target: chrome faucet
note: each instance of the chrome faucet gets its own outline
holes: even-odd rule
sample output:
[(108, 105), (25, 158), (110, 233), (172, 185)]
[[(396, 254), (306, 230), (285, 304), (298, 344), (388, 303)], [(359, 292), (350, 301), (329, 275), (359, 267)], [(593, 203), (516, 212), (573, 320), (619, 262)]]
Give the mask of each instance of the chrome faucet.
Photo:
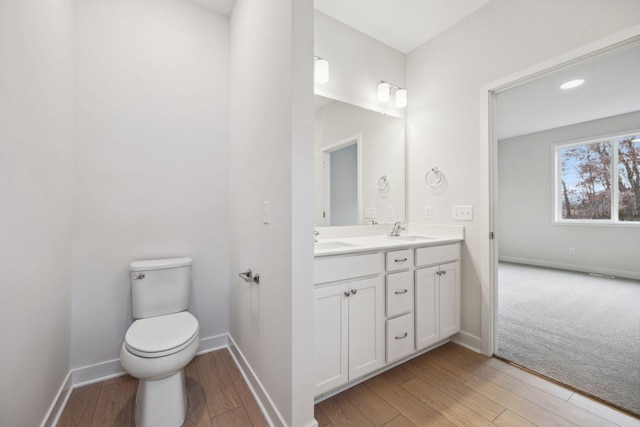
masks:
[(400, 232), (406, 230), (404, 229), (406, 228), (401, 226), (401, 222), (396, 222), (393, 227), (392, 231), (387, 235), (390, 236), (399, 236)]

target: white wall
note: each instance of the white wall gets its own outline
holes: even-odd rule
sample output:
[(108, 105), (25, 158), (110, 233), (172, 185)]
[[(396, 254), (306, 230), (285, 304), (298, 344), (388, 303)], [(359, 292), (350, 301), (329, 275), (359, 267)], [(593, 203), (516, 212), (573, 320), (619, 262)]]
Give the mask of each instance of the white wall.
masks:
[(12, 0), (0, 2), (0, 280), (2, 291), (0, 302), (0, 335), (3, 341), (0, 368), (0, 425), (7, 427), (38, 426), (45, 417), (69, 371), (71, 282), (73, 106), (72, 99), (72, 1), (28, 2)]
[[(363, 210), (370, 207), (376, 209), (376, 221), (380, 223), (391, 223), (405, 220), (405, 120), (382, 114), (341, 102), (332, 102), (315, 111), (314, 139), (315, 143), (315, 188), (316, 206), (314, 219), (317, 225), (322, 225), (322, 171), (323, 163), (322, 148), (358, 134), (362, 136), (362, 213), (363, 223), (368, 223)], [(383, 193), (378, 190), (378, 181), (383, 174), (388, 177), (389, 189)], [(393, 207), (393, 217), (388, 216), (387, 207)]]
[[(488, 223), (488, 202), (481, 197), (488, 165), (480, 161), (488, 155), (480, 151), (480, 89), (486, 84), (637, 24), (637, 18), (640, 14), (640, 2), (636, 0), (590, 0), (587, 8), (584, 1), (495, 0), (410, 54), (407, 59), (407, 78), (410, 97), (407, 128), (409, 168), (409, 222), (423, 222), (423, 205), (433, 205), (433, 223), (451, 224), (451, 205), (474, 205), (474, 220), (465, 224), (465, 241), (462, 248), (462, 332), (478, 339), (481, 334), (481, 283), (489, 280), (482, 276), (482, 260), (488, 258), (487, 236), (480, 234), (482, 225)], [(439, 191), (432, 190), (424, 183), (424, 176), (429, 169), (436, 166), (445, 174), (445, 186)]]
[[(313, 244), (313, 149), (312, 44), (312, 1), (284, 0), (265, 2), (261, 0), (237, 0), (230, 21), (230, 64), (231, 78), (230, 133), (231, 141), (229, 182), (230, 258), (231, 295), (230, 302), (230, 333), (245, 363), (252, 368), (254, 386), (258, 381), (273, 405), (270, 415), (276, 425), (304, 426), (313, 423), (313, 368), (308, 362), (312, 360)], [(260, 275), (260, 284), (247, 284), (237, 274), (250, 268)], [(270, 224), (263, 224), (262, 201), (270, 201)]]
[[(400, 117), (405, 117), (405, 108), (395, 108), (393, 96), (386, 104), (380, 104), (377, 100), (377, 87), (381, 80), (385, 81), (399, 87), (406, 88), (406, 58), (404, 54), (340, 22), (320, 12), (314, 11), (314, 54), (329, 61), (330, 80), (323, 84), (315, 83), (315, 93), (321, 95), (373, 110)], [(409, 99), (414, 95), (409, 92)]]
[(226, 333), (228, 329), (228, 210), (227, 205), (228, 143), (228, 19), (193, 4), (179, 0), (159, 0), (151, 2), (132, 2), (125, 0), (76, 1), (76, 118), (74, 234), (73, 253), (73, 332), (72, 367), (76, 368), (117, 359), (125, 333), (132, 320), (129, 263), (134, 260), (187, 256), (193, 257), (191, 312), (199, 318), (202, 339)]
[[(640, 251), (640, 227), (602, 226), (552, 225), (554, 208), (553, 183), (554, 167), (552, 158), (553, 144), (597, 137), (603, 135), (633, 131), (640, 127), (640, 111), (507, 139), (499, 141), (498, 154), (498, 196), (499, 201), (498, 218), (499, 252), (501, 260), (518, 262), (640, 279), (640, 266), (638, 262)], [(569, 247), (575, 248), (575, 255), (569, 255)]]

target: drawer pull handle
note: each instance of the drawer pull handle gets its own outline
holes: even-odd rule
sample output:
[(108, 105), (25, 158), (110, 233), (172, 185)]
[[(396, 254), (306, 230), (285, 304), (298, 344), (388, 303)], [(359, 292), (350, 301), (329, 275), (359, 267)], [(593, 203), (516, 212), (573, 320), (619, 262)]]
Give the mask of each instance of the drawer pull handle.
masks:
[(405, 257), (406, 258), (399, 259), (395, 259), (395, 261), (396, 263), (405, 262), (409, 259)]
[(406, 289), (399, 291), (395, 291), (396, 296), (397, 295), (404, 294), (408, 292), (408, 289)]
[(406, 338), (408, 335), (408, 333), (406, 332), (402, 335), (395, 336), (395, 339), (398, 340)]

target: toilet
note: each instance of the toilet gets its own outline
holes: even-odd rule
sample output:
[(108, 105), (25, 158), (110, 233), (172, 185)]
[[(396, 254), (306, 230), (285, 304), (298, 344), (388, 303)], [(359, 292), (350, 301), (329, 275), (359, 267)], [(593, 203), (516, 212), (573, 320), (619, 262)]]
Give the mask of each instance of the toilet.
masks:
[(191, 258), (180, 258), (140, 261), (130, 263), (133, 316), (136, 319), (126, 332), (120, 355), (123, 368), (131, 375), (139, 379), (135, 405), (135, 423), (137, 427), (176, 427), (182, 425), (186, 417), (187, 405), (187, 397), (185, 385), (184, 368), (193, 358), (198, 350), (200, 341), (198, 320), (188, 312), (190, 288)]

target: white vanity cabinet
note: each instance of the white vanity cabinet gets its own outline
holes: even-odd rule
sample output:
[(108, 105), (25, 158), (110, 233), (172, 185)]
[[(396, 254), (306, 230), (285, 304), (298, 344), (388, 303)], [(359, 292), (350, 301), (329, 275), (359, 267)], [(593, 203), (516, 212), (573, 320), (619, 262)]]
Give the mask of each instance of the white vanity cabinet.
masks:
[(376, 250), (321, 256), (316, 256), (314, 277), (315, 365), (315, 394), (317, 400), (346, 387), (356, 379), (382, 369), (443, 341), (460, 330), (460, 243), (448, 241), (439, 245), (421, 246), (417, 244), (390, 248), (386, 246)]
[[(383, 265), (382, 255), (378, 253), (316, 260), (316, 285), (314, 293), (315, 343), (315, 394), (317, 395), (381, 368), (384, 362), (384, 279), (381, 274)], [(326, 285), (318, 281), (327, 281)]]
[[(459, 244), (454, 244), (424, 248), (417, 248), (416, 253), (415, 292), (415, 333), (416, 349), (426, 348), (460, 331), (460, 279)], [(424, 265), (432, 265), (424, 268), (419, 268)]]

